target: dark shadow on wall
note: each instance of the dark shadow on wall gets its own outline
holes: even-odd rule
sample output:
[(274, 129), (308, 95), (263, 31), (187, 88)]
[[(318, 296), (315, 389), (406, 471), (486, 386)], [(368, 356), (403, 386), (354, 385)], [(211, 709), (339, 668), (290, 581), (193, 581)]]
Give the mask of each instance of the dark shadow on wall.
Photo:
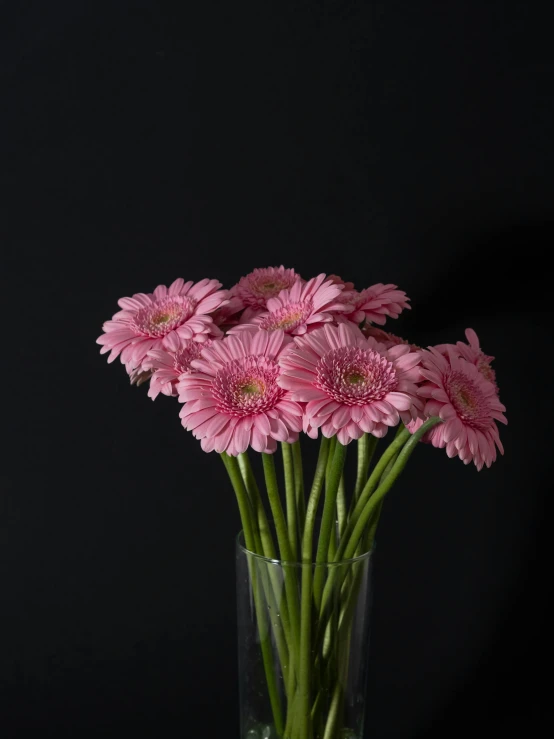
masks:
[[(464, 235), (465, 247), (418, 306), (418, 325), (437, 326), (444, 340), (453, 341), (452, 327), (479, 326), (482, 345), (496, 355), (497, 376), (501, 397), (507, 406), (508, 427), (501, 430), (507, 455), (496, 464), (502, 467), (505, 497), (500, 503), (498, 522), (517, 549), (514, 572), (498, 571), (498, 576), (510, 583), (498, 608), (494, 627), (486, 644), (476, 652), (474, 667), (430, 719), (426, 730), (406, 735), (420, 738), (474, 736), (477, 728), (487, 733), (519, 730), (522, 736), (538, 736), (547, 715), (552, 716), (552, 704), (542, 668), (553, 663), (552, 626), (551, 528), (554, 515), (552, 500), (552, 440), (551, 421), (553, 409), (552, 374), (552, 284), (547, 260), (554, 241), (554, 221), (524, 223), (484, 233)], [(448, 304), (446, 315), (437, 310), (437, 306)], [(430, 333), (427, 338), (436, 343)]]
[(552, 284), (548, 265), (554, 239), (554, 220), (523, 221), (498, 228), (463, 230), (455, 237), (452, 221), (448, 223), (449, 231), (444, 244), (445, 258), (441, 260), (444, 270), (440, 279), (435, 280), (425, 296), (418, 296), (418, 323), (429, 325), (434, 330), (441, 327), (441, 323), (484, 318), (504, 320), (523, 318), (532, 326), (550, 326), (552, 315)]

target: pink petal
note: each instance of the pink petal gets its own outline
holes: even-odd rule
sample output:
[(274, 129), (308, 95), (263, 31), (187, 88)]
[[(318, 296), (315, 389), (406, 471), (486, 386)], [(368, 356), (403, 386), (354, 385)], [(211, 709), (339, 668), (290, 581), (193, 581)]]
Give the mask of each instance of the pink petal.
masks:
[(323, 435), (327, 438), (329, 438), (333, 437), (336, 433), (336, 429), (332, 423), (332, 422), (329, 421), (327, 422), (321, 426), (321, 431)]
[(206, 452), (210, 452), (214, 450), (215, 439), (211, 437), (204, 437), (201, 441), (201, 446), (202, 450)]
[(451, 405), (447, 404), (442, 406), (439, 412), (439, 416), (442, 420), (446, 421), (457, 417), (456, 411), (454, 409)]
[(290, 400), (282, 399), (276, 406), (281, 410), (286, 411), (294, 415), (302, 415), (302, 410), (301, 406), (297, 403)]
[(333, 426), (338, 429), (349, 423), (351, 419), (351, 411), (350, 407), (346, 406), (341, 406), (333, 413), (332, 420)]
[(374, 426), (374, 422), (367, 416), (365, 415), (359, 420), (358, 424), (361, 430), (365, 433), (371, 432)]
[(184, 284), (184, 282), (183, 278), (177, 278), (170, 286), (168, 290), (169, 295), (171, 295), (171, 296), (180, 294), (180, 292)]
[(395, 362), (395, 367), (403, 371), (409, 370), (416, 366), (420, 363), (420, 354), (413, 352), (415, 353), (409, 353), (402, 356)]
[(217, 412), (216, 407), (209, 407), (194, 414), (188, 423), (188, 429), (193, 430), (199, 426), (207, 420), (212, 418)]
[(317, 439), (318, 437), (318, 430), (316, 427), (312, 427), (310, 426), (305, 432), (309, 437), (313, 439)]
[(351, 417), (353, 422), (358, 423), (364, 415), (362, 406), (353, 406), (351, 409)]
[(234, 436), (235, 449), (238, 454), (245, 452), (249, 445), (251, 434), (251, 423), (249, 418), (243, 418), (236, 425), (233, 436)]
[(270, 454), (274, 453), (277, 449), (277, 442), (271, 437), (267, 437), (267, 445), (265, 450), (264, 451), (265, 453)]
[(452, 458), (457, 455), (457, 450), (453, 442), (451, 442), (446, 444), (446, 451), (448, 458)]
[(225, 295), (222, 290), (221, 294), (217, 293), (206, 298), (200, 301), (196, 307), (197, 312), (205, 314), (213, 311), (219, 307), (226, 302)]
[(432, 397), (432, 394), (435, 388), (434, 386), (429, 384), (430, 385), (423, 385), (418, 388), (418, 393), (420, 397), (424, 398), (428, 398)]
[(166, 350), (173, 352), (177, 352), (181, 346), (181, 342), (178, 334), (174, 331), (172, 331), (163, 338), (162, 344)]
[[(293, 394), (294, 400), (305, 402), (317, 400), (322, 400), (322, 391), (316, 388), (303, 388), (299, 389), (293, 390)], [(281, 386), (282, 387), (281, 383), (279, 383)]]
[(260, 431), (262, 435), (267, 436), (270, 434), (271, 428), (269, 419), (265, 413), (261, 412), (256, 416), (254, 426), (256, 428)]
[(337, 435), (338, 441), (344, 446), (350, 443), (351, 439), (350, 435), (349, 435), (347, 427), (343, 427), (338, 430)]
[(164, 285), (158, 285), (160, 286), (156, 287), (153, 293), (153, 296), (155, 300), (159, 300), (164, 298), (168, 295), (168, 290), (166, 286)]
[(437, 400), (444, 403), (448, 403), (450, 402), (448, 397), (444, 390), (441, 388), (436, 388), (431, 392), (431, 397), (432, 397)]
[(288, 435), (288, 431), (285, 425), (280, 419), (276, 418), (270, 418), (271, 436), (278, 441), (286, 441)]
[(252, 429), (251, 445), (254, 450), (260, 453), (264, 452), (266, 448), (267, 444), (267, 435), (262, 432), (256, 424)]
[(445, 424), (444, 438), (447, 444), (459, 436), (463, 428), (461, 421), (456, 417), (454, 417)]
[(284, 332), (280, 331), (274, 331), (269, 333), (269, 339), (266, 350), (266, 355), (271, 357), (275, 357), (278, 355), (279, 351), (283, 345), (285, 338)]
[(465, 335), (470, 346), (475, 349), (480, 349), (480, 343), (476, 333), (473, 329), (467, 328), (465, 331)]
[(409, 396), (402, 393), (395, 392), (391, 392), (386, 395), (386, 400), (394, 406), (397, 410), (404, 411), (410, 409), (412, 402)]
[[(205, 278), (192, 286), (188, 293), (189, 297), (193, 298), (198, 301), (201, 301), (206, 296), (222, 287), (221, 283), (217, 280)], [(224, 297), (226, 297), (226, 291), (224, 291)]]
[(429, 417), (434, 416), (439, 416), (441, 409), (445, 406), (437, 401), (431, 400), (426, 403), (424, 410), (425, 415)]
[(302, 380), (287, 374), (282, 374), (277, 378), (277, 382), (280, 387), (284, 389), (293, 391), (303, 389), (312, 389), (312, 384), (310, 381)]
[(214, 449), (219, 453), (226, 451), (232, 438), (235, 427), (236, 427), (237, 419), (233, 418), (234, 419), (230, 419), (229, 423), (214, 439), (215, 442)]
[(307, 416), (316, 417), (323, 413), (326, 415), (340, 407), (340, 404), (332, 400), (327, 396), (322, 393), (323, 397), (321, 399), (308, 402), (306, 409)]
[(218, 414), (213, 417), (210, 421), (208, 427), (207, 425), (206, 434), (208, 436), (215, 436), (219, 434), (226, 426), (229, 422), (229, 418), (222, 414)]
[(189, 326), (185, 324), (185, 325), (179, 327), (175, 330), (179, 337), (185, 341), (191, 340), (193, 338), (194, 334), (193, 330)]
[(358, 439), (362, 437), (364, 433), (363, 431), (357, 423), (350, 422), (347, 427), (348, 432), (351, 438)]

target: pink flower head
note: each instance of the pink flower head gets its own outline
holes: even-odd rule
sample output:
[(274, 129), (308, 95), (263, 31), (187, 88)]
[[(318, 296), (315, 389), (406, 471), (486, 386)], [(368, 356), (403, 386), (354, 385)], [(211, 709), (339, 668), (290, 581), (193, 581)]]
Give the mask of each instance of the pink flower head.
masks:
[(215, 342), (202, 350), (201, 358), (192, 362), (194, 373), (182, 376), (178, 385), (179, 401), (185, 403), (180, 414), (183, 426), (200, 440), (204, 451), (226, 452), (234, 457), (250, 447), (259, 452), (273, 453), (276, 449), (278, 441), (294, 442), (302, 428), (302, 408), (288, 398), (287, 394), (277, 383), (280, 372), (278, 360), (284, 345), (284, 332), (245, 332)]
[(459, 356), (451, 346), (444, 357), (434, 346), (427, 351), (421, 351), (422, 361), (421, 373), (426, 381), (419, 389), (419, 395), (427, 400), (424, 410), (426, 416), (439, 416), (445, 423), (432, 428), (426, 436), (435, 447), (445, 448), (449, 457), (459, 456), (466, 465), (473, 460), (479, 471), (485, 464), (488, 468), (496, 458), (496, 447), (503, 453), (496, 422), (508, 423), (504, 415), (505, 407), (499, 400), (494, 385), (483, 376), (475, 364)]
[(343, 289), (341, 285), (337, 285), (326, 279), (325, 274), (321, 274), (305, 283), (296, 282), (291, 289), (281, 291), (278, 297), (268, 300), (267, 311), (254, 318), (250, 324), (242, 324), (233, 329), (231, 333), (258, 328), (264, 331), (282, 331), (290, 335), (301, 335), (333, 320), (335, 311), (344, 311), (344, 305), (337, 300)]
[(300, 276), (292, 269), (287, 269), (282, 265), (278, 267), (258, 268), (240, 279), (236, 286), (231, 289), (231, 293), (241, 300), (244, 307), (265, 311), (269, 299), (277, 296), (282, 290), (291, 288), (297, 282), (301, 280)]
[(281, 386), (289, 391), (292, 400), (307, 403), (304, 416), (304, 431), (320, 428), (325, 437), (337, 436), (340, 444), (346, 444), (368, 432), (378, 437), (384, 436), (389, 426), (395, 426), (401, 420), (407, 423), (416, 418), (424, 407), (418, 396), (416, 383), (420, 378), (418, 366), (420, 361), (419, 353), (412, 353), (407, 345), (398, 345), (389, 349), (372, 338), (365, 338), (359, 329), (351, 324), (342, 323), (338, 326), (327, 325), (301, 338), (297, 338), (280, 359), (282, 374), (278, 381)]
[(344, 295), (349, 309), (345, 314), (344, 318), (358, 325), (365, 321), (381, 325), (385, 323), (387, 316), (397, 318), (404, 309), (411, 309), (408, 303), (409, 299), (404, 291), (398, 290), (396, 285), (378, 283), (359, 292), (355, 291), (350, 291)]
[(143, 367), (151, 372), (150, 387), (147, 395), (154, 400), (161, 393), (168, 396), (177, 396), (177, 382), (182, 375), (193, 371), (191, 364), (193, 360), (198, 359), (203, 348), (211, 345), (211, 339), (204, 343), (193, 341), (188, 341), (175, 352), (170, 352), (164, 349), (150, 350), (143, 363)]
[(203, 342), (211, 335), (220, 336), (221, 332), (215, 325), (210, 314), (227, 301), (227, 291), (218, 290), (222, 285), (216, 280), (205, 279), (195, 284), (179, 278), (168, 287), (160, 285), (150, 294), (141, 293), (119, 299), (118, 304), (122, 309), (103, 325), (104, 334), (96, 341), (102, 345), (101, 354), (110, 352), (108, 363), (113, 361), (120, 355), (129, 372), (139, 370), (148, 351), (161, 348), (177, 351), (182, 341), (192, 340)]

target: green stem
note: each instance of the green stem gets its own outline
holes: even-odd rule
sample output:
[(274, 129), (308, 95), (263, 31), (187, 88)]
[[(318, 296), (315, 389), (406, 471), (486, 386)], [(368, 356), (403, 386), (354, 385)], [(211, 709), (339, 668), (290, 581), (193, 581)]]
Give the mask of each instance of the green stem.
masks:
[(295, 561), (292, 556), (286, 521), (280, 498), (274, 460), (272, 454), (262, 453), (262, 458), (267, 492), (271, 510), (274, 519), (280, 556), (282, 562), (292, 563)]
[(333, 526), (331, 529), (331, 534), (328, 557), (328, 561), (334, 561), (338, 542), (342, 536), (345, 529), (347, 518), (346, 492), (344, 476), (342, 474), (339, 486), (336, 501), (336, 514), (337, 526)]
[(329, 545), (332, 527), (336, 527), (336, 503), (338, 490), (343, 471), (346, 455), (347, 447), (337, 441), (333, 457), (331, 468), (327, 464), (328, 474), (326, 481), (326, 489), (323, 513), (316, 557), (316, 568), (313, 583), (313, 589), (314, 599), (317, 610), (320, 608), (326, 569), (322, 564), (328, 561)]
[(354, 492), (351, 498), (347, 518), (347, 522), (351, 520), (353, 516), (354, 509), (357, 503), (368, 478), (369, 468), (377, 446), (379, 439), (369, 434), (365, 434), (358, 441), (357, 473)]
[(342, 678), (337, 678), (328, 714), (324, 732), (323, 739), (335, 739), (336, 735), (336, 730), (338, 726), (339, 716), (339, 711), (341, 703), (342, 689)]
[[(261, 496), (247, 453), (238, 455), (238, 462), (249, 497), (258, 521), (258, 531), (260, 538), (259, 546), (264, 557), (271, 559), (276, 559), (277, 555), (274, 542)], [(290, 647), (291, 630), (289, 613), (286, 599), (281, 593), (282, 588), (279, 579), (279, 573), (275, 567), (269, 566), (268, 568), (272, 589), (268, 594), (268, 598), (272, 611), (276, 614), (276, 618), (272, 622), (275, 627), (276, 642), (279, 649), (281, 664), (290, 665), (287, 655)], [(286, 653), (281, 642), (281, 635), (279, 631), (281, 624), (284, 634)], [(288, 668), (283, 668), (284, 673)]]
[(283, 568), (285, 589), (291, 624), (291, 652), (296, 653), (299, 635), (298, 593), (296, 583), (296, 574), (293, 566), (286, 567), (295, 563), (290, 546), (285, 518), (280, 499), (273, 455), (262, 452), (262, 458), (268, 498), (274, 519), (277, 538)]
[[(370, 520), (366, 535), (363, 539), (363, 551), (368, 551), (372, 549), (384, 502), (383, 498), (377, 506), (371, 519)], [(395, 455), (389, 462), (378, 484), (380, 484), (384, 481), (396, 462), (398, 455)]]
[(342, 538), (345, 529), (347, 517), (346, 490), (345, 485), (344, 474), (340, 481), (337, 496), (337, 511), (338, 529), (339, 539)]
[(326, 468), (325, 487), (326, 493), (328, 488), (333, 464), (335, 450), (337, 443), (337, 437), (335, 436), (330, 439), (329, 447), (329, 451)]
[(247, 452), (238, 455), (238, 462), (249, 497), (255, 513), (255, 517), (258, 523), (263, 556), (272, 559), (276, 559), (276, 553), (275, 546), (269, 525), (266, 512), (250, 462)]
[(363, 548), (365, 551), (369, 551), (372, 547), (374, 542), (377, 529), (379, 523), (382, 510), (384, 502), (383, 498), (377, 505), (369, 525), (364, 541)]
[(367, 480), (370, 463), (379, 440), (378, 438), (372, 435), (365, 433), (358, 441), (357, 473), (353, 499), (355, 504), (358, 500), (360, 495)]
[(297, 520), (299, 541), (302, 542), (306, 515), (306, 504), (304, 496), (304, 486), (303, 467), (300, 440), (292, 444), (294, 471), (295, 491), (297, 510)]
[[(357, 553), (358, 546), (361, 540), (368, 521), (398, 477), (421, 438), (428, 430), (442, 420), (434, 417), (427, 420), (419, 430), (412, 435), (405, 429), (397, 435), (395, 439), (383, 454), (366, 485), (355, 510), (366, 500), (364, 507), (349, 523), (336, 554), (336, 561), (351, 559)], [(324, 627), (330, 615), (331, 603), (331, 597), (334, 587), (341, 587), (342, 580), (339, 571), (343, 568), (335, 568), (330, 574), (325, 585), (320, 612), (320, 620), (317, 637), (317, 642), (324, 637)], [(389, 473), (373, 493), (374, 487), (381, 479), (390, 461), (397, 454), (397, 459)], [(336, 583), (337, 577), (341, 582)]]
[[(363, 533), (370, 516), (387, 493), (403, 470), (410, 456), (417, 446), (422, 436), (431, 428), (442, 421), (437, 417), (431, 417), (408, 439), (398, 455), (396, 462), (384, 480), (375, 491), (367, 500), (357, 520), (351, 535), (344, 549), (344, 559), (350, 559), (354, 554), (358, 543)], [(405, 437), (403, 431), (390, 446), (388, 450)], [(389, 457), (379, 473), (379, 480), (383, 473), (391, 457)], [(381, 465), (382, 459), (375, 469)], [(363, 494), (358, 502), (362, 502)]]
[[(263, 663), (271, 706), (276, 730), (279, 735), (283, 733), (283, 722), (281, 702), (275, 674), (271, 644), (267, 627), (265, 612), (256, 579), (252, 578), (253, 593), (259, 629)], [(242, 478), (240, 468), (236, 459), (222, 452), (221, 457), (229, 475), (236, 496), (244, 534), (246, 547), (250, 552), (255, 552), (255, 543), (252, 524), (252, 508)]]
[(289, 541), (293, 560), (297, 562), (298, 556), (297, 533), (297, 510), (293, 460), (291, 445), (286, 442), (281, 442), (285, 486), (286, 506)]
[(237, 500), (245, 541), (246, 548), (250, 551), (259, 554), (263, 553), (257, 550), (255, 536), (252, 524), (253, 516), (253, 512), (251, 502), (244, 484), (239, 466), (235, 457), (232, 457), (223, 452), (221, 457), (230, 478)]
[(329, 447), (329, 440), (322, 436), (316, 469), (307, 507), (306, 518), (302, 543), (302, 579), (301, 606), (298, 697), (296, 715), (297, 719), (298, 735), (301, 739), (311, 739), (312, 735), (310, 684), (311, 680), (311, 629), (312, 599), (312, 560), (313, 534), (317, 510), (324, 480)]
[(344, 713), (345, 691), (348, 680), (348, 676), (351, 648), (352, 622), (354, 614), (356, 600), (358, 595), (364, 568), (368, 564), (359, 562), (352, 566), (357, 571), (350, 573), (354, 582), (353, 590), (349, 593), (351, 597), (348, 612), (344, 614), (344, 621), (340, 622), (338, 628), (334, 633), (333, 640), (335, 647), (329, 667), (331, 668), (331, 679), (335, 681), (335, 685), (323, 735), (324, 739), (335, 739), (343, 726), (341, 719)]
[(367, 502), (379, 482), (382, 475), (389, 462), (399, 451), (410, 436), (410, 432), (405, 428), (391, 443), (383, 453), (375, 467), (363, 489), (357, 502), (351, 514), (342, 540), (340, 543), (336, 556), (337, 561), (343, 559), (347, 540), (351, 535)]
[(336, 525), (331, 527), (330, 534), (328, 551), (327, 556), (327, 561), (333, 561), (334, 559), (337, 547), (337, 529)]
[[(323, 640), (322, 652), (320, 658), (320, 671), (331, 672), (332, 679), (338, 673), (337, 668), (332, 666), (342, 659), (347, 659), (344, 668), (344, 681), (347, 676), (351, 626), (364, 568), (368, 563), (358, 562), (351, 565), (342, 585), (339, 599), (342, 605), (337, 629), (334, 625), (336, 617), (336, 610), (332, 607)], [(338, 720), (343, 709), (344, 691), (340, 689), (342, 680), (335, 678), (335, 689), (328, 715), (324, 736), (333, 736), (333, 731), (339, 729)], [(356, 550), (355, 556), (372, 549), (376, 531), (384, 499), (381, 499), (369, 521), (369, 525)], [(379, 486), (383, 483), (396, 461), (399, 454), (395, 454), (388, 463), (379, 481)], [(402, 432), (404, 427), (400, 427), (396, 435)], [(333, 596), (333, 602), (336, 606), (337, 598)], [(342, 645), (337, 653), (337, 646), (340, 642)], [(334, 636), (329, 635), (329, 626)]]

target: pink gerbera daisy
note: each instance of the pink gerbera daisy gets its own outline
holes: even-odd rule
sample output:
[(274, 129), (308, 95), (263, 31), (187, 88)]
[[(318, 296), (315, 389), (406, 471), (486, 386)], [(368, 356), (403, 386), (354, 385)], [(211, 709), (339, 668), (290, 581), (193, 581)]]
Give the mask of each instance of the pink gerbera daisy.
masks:
[(291, 289), (283, 290), (278, 297), (268, 300), (267, 311), (254, 318), (251, 324), (242, 324), (231, 330), (232, 333), (244, 330), (260, 329), (264, 331), (272, 331), (281, 330), (290, 335), (301, 335), (333, 320), (335, 312), (344, 310), (344, 305), (337, 300), (343, 288), (326, 279), (325, 273), (304, 283), (296, 282)]
[(245, 307), (265, 311), (269, 299), (277, 296), (282, 290), (290, 288), (301, 279), (294, 269), (287, 269), (282, 265), (278, 267), (258, 268), (240, 279), (236, 286), (231, 289), (231, 293), (240, 299)]
[(151, 371), (151, 376), (148, 396), (154, 400), (161, 393), (168, 396), (177, 396), (176, 386), (179, 379), (182, 375), (193, 371), (191, 365), (192, 361), (200, 357), (202, 349), (210, 345), (212, 340), (202, 343), (191, 340), (187, 342), (175, 352), (170, 352), (164, 349), (150, 350), (143, 363), (143, 369)]
[(348, 291), (344, 296), (348, 309), (340, 320), (346, 319), (358, 325), (366, 321), (382, 325), (386, 322), (386, 317), (398, 318), (403, 309), (410, 309), (409, 300), (404, 291), (398, 290), (396, 285), (378, 283), (359, 292), (355, 291)]
[(294, 442), (302, 428), (302, 408), (288, 398), (286, 393), (277, 383), (280, 372), (278, 360), (284, 345), (284, 332), (271, 333), (255, 331), (227, 337), (202, 350), (201, 358), (192, 361), (193, 373), (181, 377), (178, 385), (179, 401), (185, 403), (180, 414), (183, 426), (200, 440), (204, 451), (226, 452), (234, 457), (250, 447), (259, 452), (273, 453), (276, 449), (278, 441)]
[(281, 386), (289, 391), (292, 400), (307, 403), (304, 416), (304, 431), (320, 427), (325, 437), (337, 436), (341, 444), (346, 444), (368, 432), (378, 437), (384, 436), (388, 427), (397, 425), (402, 419), (406, 424), (418, 416), (424, 405), (417, 396), (416, 382), (420, 379), (418, 367), (420, 360), (419, 353), (411, 352), (409, 346), (400, 345), (387, 349), (373, 338), (365, 338), (357, 327), (347, 323), (337, 326), (327, 325), (295, 341), (281, 357), (282, 374), (278, 381)]
[(424, 411), (426, 416), (439, 416), (445, 423), (431, 429), (427, 439), (436, 447), (445, 448), (449, 458), (457, 455), (467, 464), (473, 460), (479, 471), (485, 464), (488, 468), (496, 458), (496, 447), (503, 453), (496, 422), (508, 423), (504, 413), (506, 407), (500, 402), (494, 385), (483, 376), (475, 364), (459, 356), (453, 347), (448, 347), (446, 357), (431, 346), (428, 351), (421, 351), (422, 361), (421, 373), (426, 381), (419, 389), (419, 395), (427, 400)]
[(104, 334), (96, 341), (102, 345), (101, 354), (110, 352), (108, 362), (112, 362), (120, 355), (129, 372), (139, 370), (148, 351), (163, 348), (175, 351), (183, 341), (193, 340), (203, 342), (211, 335), (220, 336), (221, 332), (214, 323), (210, 314), (226, 302), (228, 297), (227, 291), (219, 290), (221, 283), (216, 280), (205, 279), (195, 284), (179, 278), (168, 287), (160, 285), (150, 294), (139, 293), (132, 296), (122, 298), (117, 302), (122, 309), (103, 325)]

